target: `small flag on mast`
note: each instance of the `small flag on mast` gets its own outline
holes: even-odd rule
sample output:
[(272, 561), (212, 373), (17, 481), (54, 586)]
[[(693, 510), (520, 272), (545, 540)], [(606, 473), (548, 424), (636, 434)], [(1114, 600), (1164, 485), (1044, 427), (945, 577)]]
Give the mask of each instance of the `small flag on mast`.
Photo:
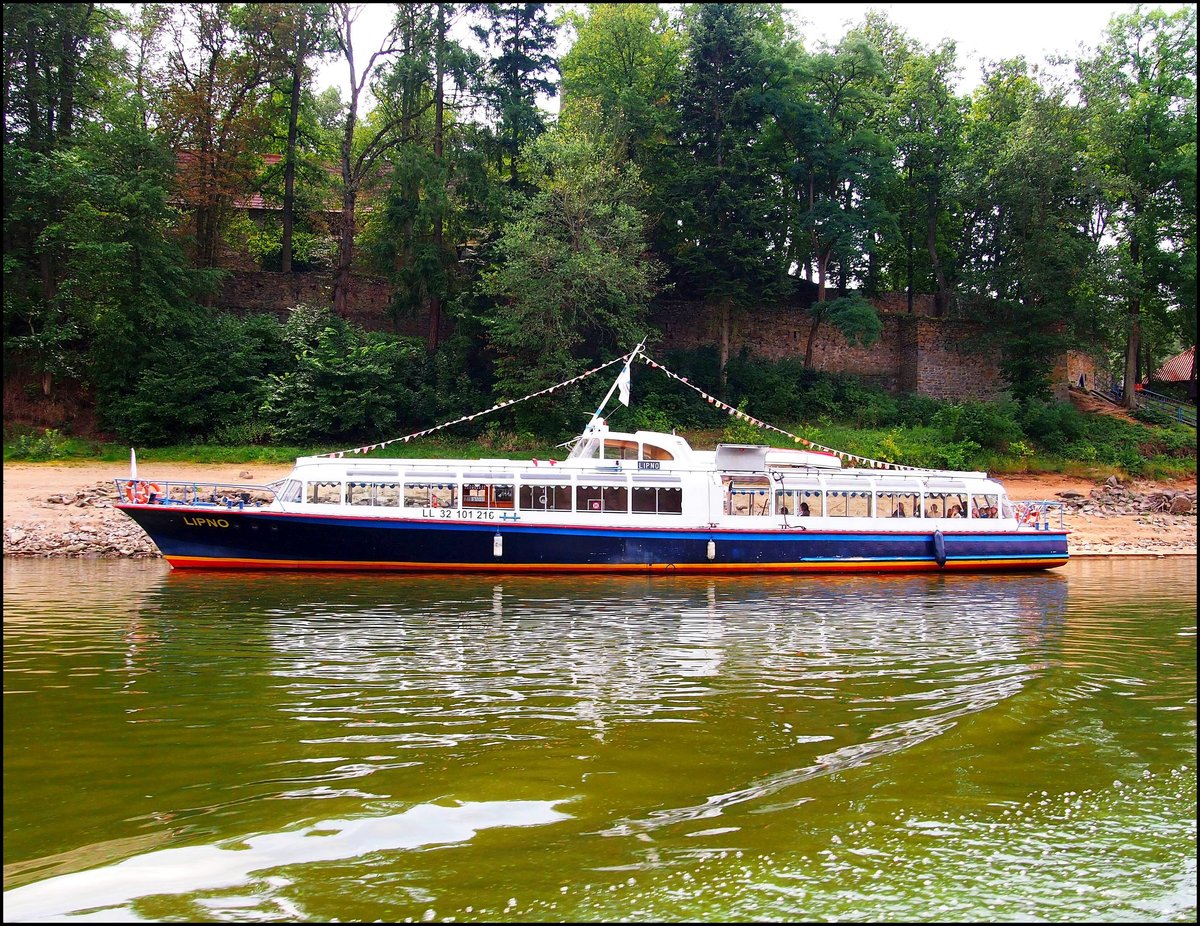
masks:
[(630, 404), (630, 384), (631, 377), (629, 364), (627, 363), (618, 378), (617, 383), (619, 392), (618, 397), (622, 404), (628, 407)]

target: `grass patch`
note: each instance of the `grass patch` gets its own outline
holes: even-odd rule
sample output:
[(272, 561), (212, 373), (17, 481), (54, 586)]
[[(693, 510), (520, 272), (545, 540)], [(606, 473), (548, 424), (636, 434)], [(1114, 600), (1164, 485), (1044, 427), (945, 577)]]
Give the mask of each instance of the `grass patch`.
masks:
[[(951, 422), (865, 427), (848, 423), (786, 424), (779, 427), (814, 444), (869, 459), (920, 467), (987, 472), (999, 475), (1051, 473), (1094, 480), (1114, 475), (1172, 481), (1196, 476), (1196, 433), (1180, 425), (1159, 427), (1125, 422), (1106, 415), (1081, 415), (1070, 429), (1048, 430), (1045, 443), (1023, 434), (990, 447), (980, 446), (984, 436), (964, 429), (961, 416)], [(364, 459), (463, 458), (566, 459), (567, 449), (545, 437), (493, 427), (470, 439), (442, 434), (392, 444), (360, 456)], [(286, 445), (189, 443), (163, 447), (137, 448), (139, 463), (289, 464), (299, 457), (348, 449), (343, 445), (298, 446)], [(66, 436), (55, 430), (5, 434), (4, 461), (55, 462), (64, 461), (117, 463), (129, 460), (129, 445), (110, 442), (94, 442)], [(786, 434), (758, 428), (736, 418), (723, 428), (679, 429), (679, 433), (696, 449), (713, 449), (720, 442), (756, 443), (783, 448), (802, 448)]]

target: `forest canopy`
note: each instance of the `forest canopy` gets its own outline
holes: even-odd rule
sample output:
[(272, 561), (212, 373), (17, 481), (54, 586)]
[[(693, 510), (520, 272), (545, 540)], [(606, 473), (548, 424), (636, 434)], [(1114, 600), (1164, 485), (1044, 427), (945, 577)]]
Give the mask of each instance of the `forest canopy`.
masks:
[[(1070, 347), (1110, 359), (1116, 378), (1132, 383), (1196, 340), (1196, 10), (1137, 7), (1113, 18), (1094, 45), (1053, 71), (1021, 58), (992, 62), (974, 91), (957, 91), (961, 63), (953, 41), (927, 48), (880, 12), (868, 12), (834, 44), (807, 45), (784, 4), (392, 3), (386, 35), (354, 29), (360, 8), (344, 3), (162, 4), (4, 4), (4, 359), (34, 370), (43, 396), (70, 382), (94, 400), (106, 432), (137, 441), (375, 436), (541, 389), (619, 354), (650, 334), (656, 299), (692, 300), (721, 318), (771, 302), (801, 307), (808, 370), (819, 330), (867, 344), (879, 334), (873, 294), (931, 295), (935, 314), (984, 324), (1001, 345), (1001, 370), (1014, 400), (1032, 404), (1048, 398), (1054, 362)], [(297, 306), (287, 320), (218, 310), (215, 297), (234, 263), (281, 275), (327, 274), (329, 303)], [(346, 317), (356, 273), (387, 279), (392, 318), (428, 318), (424, 339), (361, 330)], [(574, 410), (544, 406), (527, 413), (526, 427), (558, 428)], [(318, 88), (316, 74), (327, 67), (347, 76), (343, 90)], [(720, 379), (733, 359), (717, 345)]]

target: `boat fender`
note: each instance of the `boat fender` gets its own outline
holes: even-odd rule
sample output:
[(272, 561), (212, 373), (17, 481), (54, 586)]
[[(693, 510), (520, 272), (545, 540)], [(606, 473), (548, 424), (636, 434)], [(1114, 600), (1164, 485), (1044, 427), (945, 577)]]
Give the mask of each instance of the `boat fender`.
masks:
[(493, 555), (498, 558), (503, 555), (503, 539), (501, 534), (498, 532), (494, 535), (493, 542)]
[(947, 559), (944, 535), (941, 530), (936, 530), (933, 535), (933, 547), (935, 560), (940, 568), (944, 568)]
[(711, 561), (715, 560), (716, 552), (716, 548), (715, 541), (710, 539), (707, 543), (706, 555), (708, 560)]

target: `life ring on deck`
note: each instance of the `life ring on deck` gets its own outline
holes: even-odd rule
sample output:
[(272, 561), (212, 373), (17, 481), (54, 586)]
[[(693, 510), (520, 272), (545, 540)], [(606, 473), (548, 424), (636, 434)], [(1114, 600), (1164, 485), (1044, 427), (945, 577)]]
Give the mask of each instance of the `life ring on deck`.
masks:
[(1035, 526), (1037, 524), (1039, 514), (1038, 509), (1034, 507), (1030, 507), (1026, 512), (1023, 520), (1026, 524)]
[(148, 503), (152, 494), (157, 494), (161, 493), (161, 488), (158, 484), (145, 482), (137, 482), (134, 497), (137, 503), (142, 504)]

